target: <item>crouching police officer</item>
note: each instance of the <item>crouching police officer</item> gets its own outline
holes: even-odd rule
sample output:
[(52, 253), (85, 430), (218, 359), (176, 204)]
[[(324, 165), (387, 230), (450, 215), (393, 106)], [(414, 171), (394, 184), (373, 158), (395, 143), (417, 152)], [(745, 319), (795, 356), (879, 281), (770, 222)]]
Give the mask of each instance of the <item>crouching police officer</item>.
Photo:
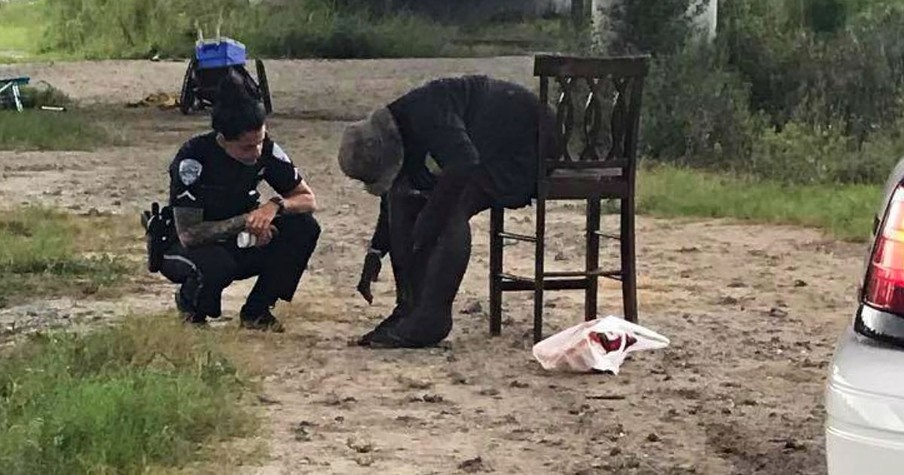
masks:
[[(259, 276), (240, 312), (241, 326), (245, 328), (281, 332), (283, 327), (270, 311), (278, 300), (291, 301), (319, 237), (320, 227), (311, 213), (317, 208), (315, 195), (289, 157), (267, 134), (264, 106), (236, 75), (230, 75), (220, 84), (217, 100), (212, 112), (212, 132), (195, 137), (183, 145), (170, 166), (170, 201), (178, 239), (163, 254), (160, 270), (163, 275), (181, 286), (176, 295), (176, 305), (188, 323), (203, 325), (208, 317), (215, 318), (221, 316), (221, 293), (233, 281)], [(278, 195), (260, 205), (257, 187), (262, 180), (267, 182)]]

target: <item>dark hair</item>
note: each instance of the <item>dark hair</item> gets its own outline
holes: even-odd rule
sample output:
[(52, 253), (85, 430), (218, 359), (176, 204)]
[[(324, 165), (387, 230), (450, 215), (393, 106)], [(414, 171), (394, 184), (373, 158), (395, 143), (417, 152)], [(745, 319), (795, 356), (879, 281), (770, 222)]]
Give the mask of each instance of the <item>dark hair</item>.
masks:
[(257, 92), (234, 70), (230, 70), (229, 74), (221, 80), (218, 86), (217, 97), (212, 113), (212, 128), (223, 135), (228, 140), (234, 140), (244, 133), (260, 129), (264, 124), (266, 116), (266, 111)]

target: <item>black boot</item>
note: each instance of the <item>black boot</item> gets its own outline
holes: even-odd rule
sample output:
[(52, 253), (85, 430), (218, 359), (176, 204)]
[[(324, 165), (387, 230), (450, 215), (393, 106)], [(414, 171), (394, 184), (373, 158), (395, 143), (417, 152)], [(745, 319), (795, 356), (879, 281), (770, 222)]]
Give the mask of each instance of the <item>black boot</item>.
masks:
[(206, 317), (202, 314), (200, 314), (195, 310), (193, 305), (182, 295), (181, 288), (175, 292), (174, 297), (177, 309), (183, 322), (195, 326), (202, 327), (207, 325)]
[(270, 311), (269, 308), (257, 309), (254, 307), (250, 307), (246, 304), (240, 312), (240, 327), (246, 329), (262, 331), (268, 331), (276, 333), (283, 333), (285, 330), (284, 326), (280, 323)]

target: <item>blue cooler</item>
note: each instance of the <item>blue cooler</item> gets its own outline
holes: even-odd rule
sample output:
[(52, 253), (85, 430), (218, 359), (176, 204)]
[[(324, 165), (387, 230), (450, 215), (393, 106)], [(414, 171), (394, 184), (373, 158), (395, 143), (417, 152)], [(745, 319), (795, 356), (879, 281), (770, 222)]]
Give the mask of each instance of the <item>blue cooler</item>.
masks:
[(196, 57), (198, 61), (198, 67), (202, 69), (217, 68), (221, 68), (231, 66), (244, 65), (246, 61), (246, 52), (245, 45), (235, 40), (223, 37), (219, 41), (215, 40), (198, 41), (196, 45)]

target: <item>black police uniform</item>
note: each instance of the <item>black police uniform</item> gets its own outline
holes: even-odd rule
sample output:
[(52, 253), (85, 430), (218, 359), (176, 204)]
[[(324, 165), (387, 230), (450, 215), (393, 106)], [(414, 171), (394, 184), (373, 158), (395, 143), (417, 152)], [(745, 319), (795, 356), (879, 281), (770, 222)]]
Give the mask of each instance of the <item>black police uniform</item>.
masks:
[[(238, 248), (236, 236), (216, 242), (185, 248), (178, 241), (164, 253), (161, 273), (173, 282), (182, 284), (176, 299), (200, 320), (221, 315), (221, 292), (234, 281), (259, 276), (241, 312), (242, 317), (256, 318), (268, 310), (278, 299), (291, 300), (316, 245), (321, 229), (311, 214), (278, 215), (273, 224), (279, 232), (266, 247)], [(262, 155), (255, 165), (245, 165), (229, 157), (216, 141), (216, 131), (193, 138), (183, 145), (170, 166), (170, 206), (203, 209), (204, 221), (220, 221), (250, 212), (259, 206), (258, 185), (263, 179), (280, 195), (295, 189), (303, 179), (301, 173), (282, 149), (268, 137), (264, 141)]]
[[(470, 253), (470, 230), (467, 219), (490, 206), (517, 208), (528, 205), (535, 193), (539, 152), (539, 120), (545, 121), (544, 130), (553, 131), (554, 115), (548, 106), (542, 105), (536, 95), (520, 85), (483, 76), (463, 76), (432, 81), (409, 92), (388, 105), (403, 138), (404, 158), (400, 174), (384, 201), (389, 201), (388, 207), (384, 205), (378, 225), (389, 228), (393, 269), (404, 269), (402, 282), (397, 282), (398, 304), (392, 315), (372, 333), (362, 338), (361, 343), (376, 342), (405, 346), (421, 346), (437, 343), (447, 336), (452, 327), (451, 307), (466, 269)], [(445, 198), (432, 193), (426, 204), (404, 199), (405, 193), (397, 193), (404, 187), (418, 188), (429, 156), (440, 169), (438, 183), (442, 181), (442, 171), (454, 166), (473, 170), (456, 202), (442, 202)], [(431, 249), (418, 253), (413, 252), (411, 230), (429, 207), (431, 219), (441, 215), (451, 216), (445, 224), (422, 226), (438, 232), (438, 239)], [(554, 146), (554, 138), (550, 135), (544, 143)]]

